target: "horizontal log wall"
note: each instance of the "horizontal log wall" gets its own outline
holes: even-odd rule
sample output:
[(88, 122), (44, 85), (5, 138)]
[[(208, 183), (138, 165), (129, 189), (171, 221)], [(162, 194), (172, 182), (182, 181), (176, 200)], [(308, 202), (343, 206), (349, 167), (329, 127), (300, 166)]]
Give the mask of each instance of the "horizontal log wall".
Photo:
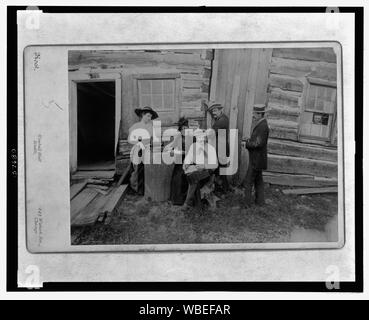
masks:
[(321, 61), (331, 63), (336, 63), (336, 55), (332, 48), (274, 48), (273, 51), (273, 57), (277, 57), (296, 60), (300, 60), (317, 62)]
[[(302, 98), (305, 87), (307, 83), (307, 77), (316, 78), (331, 81), (336, 81), (337, 72), (336, 56), (332, 48), (273, 48), (269, 71), (268, 110), (267, 118), (270, 119), (271, 137), (296, 141), (298, 140), (298, 135), (299, 117), (303, 103)], [(296, 122), (295, 126), (296, 130), (292, 130), (291, 122)]]
[(134, 110), (138, 105), (137, 81), (135, 81), (136, 77), (140, 75), (145, 75), (176, 74), (179, 76), (177, 100), (178, 100), (178, 113), (174, 116), (165, 112), (158, 112), (163, 123), (169, 125), (175, 121), (181, 116), (203, 120), (205, 116), (203, 109), (203, 101), (208, 100), (209, 96), (209, 89), (213, 54), (213, 50), (191, 50), (182, 49), (178, 50), (137, 50), (115, 51), (69, 51), (69, 72), (99, 73), (104, 72), (117, 72), (121, 74), (122, 78), (122, 124), (120, 134), (121, 140), (127, 137), (129, 127), (138, 120)]
[[(272, 54), (269, 71), (267, 117), (270, 129), (270, 137), (268, 145), (269, 160), (266, 175), (266, 181), (275, 184), (298, 186), (312, 186), (329, 185), (336, 183), (337, 173), (337, 151), (335, 146), (327, 147), (319, 145), (307, 144), (299, 142), (299, 127), (300, 115), (303, 108), (303, 96), (308, 77), (331, 81), (336, 81), (337, 74), (336, 56), (332, 48), (274, 48)], [(334, 179), (329, 181), (317, 181), (315, 177), (329, 177)]]
[[(286, 181), (294, 182), (296, 186), (308, 186), (298, 182), (302, 175), (308, 175), (312, 179), (322, 177), (327, 177), (337, 179), (338, 173), (337, 156), (337, 148), (304, 143), (291, 141), (293, 137), (297, 135), (295, 129), (291, 128), (282, 130), (276, 133), (274, 130), (279, 130), (271, 128), (269, 133), (274, 136), (279, 134), (282, 138), (270, 138), (268, 142), (268, 166), (267, 173), (276, 173), (280, 174), (267, 181), (274, 184), (279, 184), (285, 185)], [(294, 174), (297, 176), (293, 179), (286, 179), (282, 174)], [(314, 182), (311, 186), (319, 185)], [(279, 182), (277, 178), (281, 178)]]
[(329, 161), (333, 162), (337, 162), (337, 149), (335, 148), (324, 147), (310, 144), (299, 143), (290, 141), (286, 141), (275, 139), (269, 139), (268, 144), (268, 150), (270, 154), (290, 156), (300, 157), (304, 157), (310, 159)]
[(309, 174), (313, 176), (322, 177), (332, 177), (337, 178), (338, 171), (337, 170), (337, 162), (319, 160), (311, 159), (304, 157), (297, 157), (269, 154), (268, 159), (268, 170), (272, 172), (286, 173), (297, 174)]

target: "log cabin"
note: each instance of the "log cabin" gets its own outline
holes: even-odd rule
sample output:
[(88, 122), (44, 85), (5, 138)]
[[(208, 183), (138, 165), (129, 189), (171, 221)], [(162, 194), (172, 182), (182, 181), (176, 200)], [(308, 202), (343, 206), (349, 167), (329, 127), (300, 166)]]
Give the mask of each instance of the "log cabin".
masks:
[(205, 114), (202, 103), (208, 99), (213, 55), (213, 50), (163, 50), (89, 51), (70, 51), (69, 56), (70, 124), (70, 168), (72, 173), (83, 167), (115, 166), (118, 173), (122, 172), (127, 164), (129, 156), (130, 145), (126, 142), (129, 128), (139, 120), (134, 111), (137, 107), (152, 106), (158, 113), (163, 127), (170, 127), (182, 116), (189, 118), (193, 126), (204, 126)]
[(102, 51), (82, 50), (69, 52), (70, 134), (70, 169), (72, 174), (84, 166), (92, 166), (98, 163), (115, 169), (119, 175), (127, 164), (127, 137), (129, 127), (138, 120), (134, 108), (150, 105), (157, 111), (164, 126), (171, 126), (182, 116), (188, 117), (194, 126), (198, 125), (203, 128), (211, 126), (211, 119), (204, 109), (204, 101), (216, 100), (222, 103), (230, 120), (230, 128), (238, 128), (239, 153), (238, 172), (234, 179), (239, 183), (243, 182), (248, 163), (248, 154), (243, 141), (250, 136), (252, 108), (254, 104), (265, 103), (267, 107), (266, 115), (270, 129), (268, 170), (264, 173), (265, 181), (272, 184), (307, 187), (337, 185), (337, 59), (334, 49), (330, 47), (317, 48), (250, 48), (240, 49), (120, 50)]

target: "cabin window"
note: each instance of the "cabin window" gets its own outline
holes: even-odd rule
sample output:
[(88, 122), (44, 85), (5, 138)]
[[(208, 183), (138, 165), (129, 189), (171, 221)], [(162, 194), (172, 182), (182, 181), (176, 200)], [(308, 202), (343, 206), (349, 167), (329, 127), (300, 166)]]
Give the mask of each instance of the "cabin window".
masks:
[(301, 140), (308, 139), (325, 142), (328, 142), (332, 140), (333, 131), (335, 127), (336, 105), (336, 101), (337, 91), (335, 83), (326, 81), (314, 80), (309, 79), (305, 90), (304, 97), (303, 110), (300, 117), (300, 128), (299, 135)]
[(149, 106), (158, 111), (171, 111), (175, 110), (176, 106), (175, 99), (175, 79), (139, 79), (138, 83), (139, 107)]

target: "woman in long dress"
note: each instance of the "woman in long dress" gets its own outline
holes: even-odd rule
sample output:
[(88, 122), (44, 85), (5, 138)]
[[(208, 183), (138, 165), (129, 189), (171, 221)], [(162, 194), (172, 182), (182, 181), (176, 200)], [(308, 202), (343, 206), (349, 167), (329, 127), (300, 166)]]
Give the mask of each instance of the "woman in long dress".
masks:
[(181, 163), (176, 163), (173, 170), (171, 182), (171, 187), (170, 200), (173, 205), (183, 205), (187, 194), (188, 184), (186, 176), (183, 169), (183, 163), (185, 156), (186, 143), (185, 142), (185, 130), (189, 128), (188, 123), (188, 119), (182, 116), (176, 124), (178, 125), (178, 130), (180, 134), (177, 135), (172, 142), (165, 147), (165, 151), (169, 151), (173, 150), (173, 152), (180, 154), (182, 159)]
[(150, 148), (152, 136), (153, 136), (153, 127), (152, 120), (158, 118), (158, 114), (150, 107), (146, 107), (142, 108), (135, 109), (136, 114), (141, 120), (130, 127), (129, 132), (128, 142), (132, 144), (133, 146), (131, 154), (131, 168), (130, 185), (131, 189), (140, 195), (144, 195), (144, 165), (140, 159), (143, 154), (143, 150), (146, 148)]

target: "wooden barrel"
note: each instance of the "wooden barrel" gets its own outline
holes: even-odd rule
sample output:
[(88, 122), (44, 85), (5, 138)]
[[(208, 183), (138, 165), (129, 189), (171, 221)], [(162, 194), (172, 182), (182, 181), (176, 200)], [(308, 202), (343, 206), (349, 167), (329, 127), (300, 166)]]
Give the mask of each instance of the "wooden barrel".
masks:
[(145, 199), (153, 201), (166, 201), (170, 199), (172, 173), (174, 168), (174, 164), (168, 165), (163, 163), (161, 164), (145, 164), (144, 178), (145, 184)]

